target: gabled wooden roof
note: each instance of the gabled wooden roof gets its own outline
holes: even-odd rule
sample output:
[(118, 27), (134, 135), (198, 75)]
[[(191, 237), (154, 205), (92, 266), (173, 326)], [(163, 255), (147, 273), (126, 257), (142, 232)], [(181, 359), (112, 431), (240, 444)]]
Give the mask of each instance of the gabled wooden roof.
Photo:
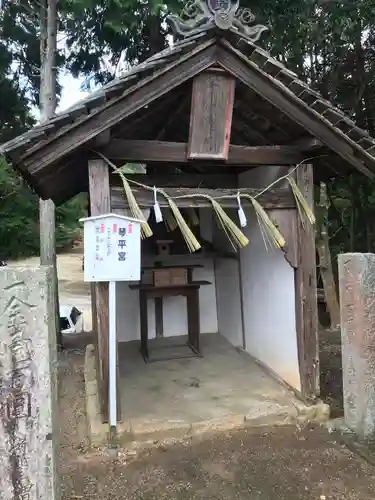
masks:
[[(45, 123), (0, 146), (0, 151), (24, 177), (42, 198), (52, 198), (57, 204), (65, 201), (87, 187), (87, 159), (98, 147), (100, 137), (109, 130), (120, 136), (155, 139), (154, 134), (167, 115), (178, 114), (177, 103), (187, 102), (189, 110), (190, 81), (193, 77), (213, 65), (218, 65), (235, 76), (238, 82), (242, 100), (239, 107), (247, 126), (266, 144), (275, 143), (270, 134), (265, 138), (255, 124), (248, 115), (257, 106), (257, 116), (264, 114), (269, 122), (269, 131), (273, 127), (285, 134), (284, 144), (289, 144), (305, 136), (314, 137), (341, 159), (336, 169), (340, 169), (342, 164), (350, 165), (366, 175), (371, 176), (375, 173), (375, 140), (319, 94), (310, 88), (293, 73), (236, 29), (232, 28), (225, 31), (211, 30), (187, 39), (153, 56), (146, 61)], [(248, 143), (253, 145), (251, 137), (248, 133)], [(278, 113), (270, 112), (270, 108), (276, 109)]]

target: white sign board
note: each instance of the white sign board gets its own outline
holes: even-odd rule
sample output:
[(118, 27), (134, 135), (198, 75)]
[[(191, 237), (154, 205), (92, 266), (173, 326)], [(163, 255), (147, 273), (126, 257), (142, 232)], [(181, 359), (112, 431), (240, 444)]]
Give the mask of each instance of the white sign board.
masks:
[(89, 282), (132, 281), (140, 281), (141, 229), (141, 221), (124, 216), (115, 214), (108, 214), (97, 216), (81, 219), (84, 223), (84, 281)]

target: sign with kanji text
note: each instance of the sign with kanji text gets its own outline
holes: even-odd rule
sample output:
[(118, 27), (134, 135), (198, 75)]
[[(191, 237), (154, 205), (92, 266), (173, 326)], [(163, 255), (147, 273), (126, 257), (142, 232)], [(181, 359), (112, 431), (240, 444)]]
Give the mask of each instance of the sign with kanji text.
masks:
[(84, 224), (84, 281), (89, 282), (132, 281), (140, 281), (141, 235), (141, 221), (125, 216), (110, 213), (108, 214), (80, 219)]

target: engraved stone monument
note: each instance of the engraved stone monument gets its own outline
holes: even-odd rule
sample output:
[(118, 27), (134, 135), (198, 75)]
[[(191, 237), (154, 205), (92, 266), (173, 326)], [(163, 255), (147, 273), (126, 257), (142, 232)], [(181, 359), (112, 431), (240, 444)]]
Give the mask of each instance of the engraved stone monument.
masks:
[(375, 439), (375, 258), (375, 254), (349, 253), (338, 256), (339, 276), (342, 348), (343, 376), (344, 414), (346, 425), (360, 437), (368, 439)]
[(1, 500), (59, 500), (59, 494), (56, 469), (56, 431), (53, 425), (57, 410), (56, 361), (56, 336), (53, 329), (54, 321), (49, 321), (49, 302), (51, 295), (48, 289), (51, 284), (51, 269), (46, 266), (36, 268), (0, 268), (0, 494)]

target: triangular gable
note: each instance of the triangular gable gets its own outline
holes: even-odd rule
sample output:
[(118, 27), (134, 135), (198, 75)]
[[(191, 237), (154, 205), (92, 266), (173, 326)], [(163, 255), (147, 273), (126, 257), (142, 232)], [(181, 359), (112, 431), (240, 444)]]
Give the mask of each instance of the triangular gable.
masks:
[[(5, 154), (41, 197), (51, 197), (61, 202), (86, 188), (87, 178), (84, 152), (91, 148), (90, 141), (122, 120), (167, 94), (212, 65), (218, 64), (277, 108), (357, 169), (370, 177), (375, 171), (375, 141), (351, 120), (305, 84), (294, 74), (247, 38), (232, 28), (219, 34), (201, 33), (157, 54), (125, 75), (115, 80), (65, 112), (0, 147), (0, 153)], [(52, 176), (56, 184), (62, 184), (58, 195), (50, 189)], [(77, 153), (81, 156), (74, 160)]]

